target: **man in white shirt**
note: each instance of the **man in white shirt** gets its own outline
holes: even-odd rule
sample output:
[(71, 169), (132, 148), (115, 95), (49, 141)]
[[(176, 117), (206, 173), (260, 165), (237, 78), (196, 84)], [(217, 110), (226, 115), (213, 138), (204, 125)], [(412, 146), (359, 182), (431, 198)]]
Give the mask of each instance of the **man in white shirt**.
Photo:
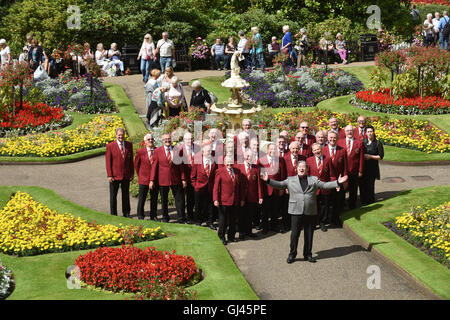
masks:
[(168, 38), (168, 33), (163, 31), (162, 35), (162, 39), (158, 41), (157, 46), (155, 52), (155, 56), (159, 53), (160, 57), (160, 61), (161, 71), (164, 72), (166, 68), (167, 67), (172, 66), (173, 62), (175, 59), (175, 50), (174, 43), (169, 39)]
[(239, 59), (239, 68), (244, 69), (248, 66), (248, 62), (249, 50), (247, 47), (247, 43), (248, 41), (245, 35), (244, 31), (240, 30), (238, 33), (240, 40), (237, 47), (237, 51), (238, 51), (240, 55), (238, 61)]
[(432, 19), (434, 35), (434, 47), (439, 41), (439, 26), (440, 18), (440, 14), (437, 10), (437, 12), (435, 12), (435, 18)]

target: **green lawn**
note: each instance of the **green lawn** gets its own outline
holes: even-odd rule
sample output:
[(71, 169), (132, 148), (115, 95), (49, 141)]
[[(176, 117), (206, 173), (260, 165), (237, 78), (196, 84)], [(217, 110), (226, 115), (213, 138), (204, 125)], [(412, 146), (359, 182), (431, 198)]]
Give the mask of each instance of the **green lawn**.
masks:
[(433, 292), (444, 299), (450, 299), (450, 270), (445, 267), (412, 245), (407, 242), (383, 225), (382, 223), (390, 221), (404, 212), (409, 212), (411, 206), (422, 205), (428, 205), (434, 208), (450, 198), (450, 187), (436, 186), (405, 191), (387, 200), (379, 202), (345, 213), (343, 217), (344, 223), (364, 240), (386, 257), (408, 273), (413, 277), (421, 282)]
[[(205, 277), (201, 282), (191, 288), (197, 291), (198, 298), (204, 300), (239, 300), (246, 299), (253, 300), (258, 298), (234, 263), (230, 255), (217, 236), (217, 233), (207, 228), (188, 225), (182, 225), (166, 223), (156, 223), (152, 221), (143, 221), (112, 216), (79, 206), (61, 197), (54, 192), (40, 187), (33, 187), (1, 186), (0, 191), (0, 207), (3, 208), (12, 193), (18, 190), (31, 194), (34, 199), (61, 213), (66, 212), (102, 224), (142, 225), (146, 227), (155, 227), (160, 225), (164, 231), (168, 233), (169, 237), (154, 241), (143, 242), (135, 245), (142, 248), (153, 246), (160, 250), (172, 251), (176, 249), (177, 254), (192, 256), (199, 267), (203, 270)], [(74, 264), (75, 259), (90, 250), (77, 251), (26, 257), (17, 257), (1, 254), (0, 255), (3, 264), (13, 271), (16, 281), (16, 289), (8, 299), (25, 300), (36, 299), (81, 300), (124, 299), (123, 295), (92, 291), (85, 289), (68, 289), (64, 275), (67, 267)]]

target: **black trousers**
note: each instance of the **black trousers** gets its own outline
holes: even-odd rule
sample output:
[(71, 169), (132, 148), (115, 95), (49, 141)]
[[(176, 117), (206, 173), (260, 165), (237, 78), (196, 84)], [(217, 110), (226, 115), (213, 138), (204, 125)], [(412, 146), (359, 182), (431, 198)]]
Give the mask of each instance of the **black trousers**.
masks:
[(259, 205), (258, 203), (257, 208), (255, 214), (253, 218), (253, 226), (261, 226), (261, 222), (263, 209), (263, 205)]
[(236, 227), (236, 218), (238, 213), (239, 207), (237, 206), (226, 206), (220, 205), (218, 209), (218, 215), (219, 213), (218, 221), (219, 219), (218, 235), (221, 240), (225, 240), (225, 232), (228, 236), (228, 241), (235, 239)]
[(239, 208), (240, 212), (238, 218), (239, 234), (242, 235), (250, 235), (252, 232), (252, 221), (253, 221), (257, 211), (258, 205), (257, 203), (249, 203), (247, 202), (244, 206)]
[(139, 188), (138, 203), (137, 212), (138, 218), (143, 219), (145, 216), (144, 209), (147, 196), (148, 192), (150, 191), (150, 218), (156, 218), (157, 216), (157, 208), (158, 198), (159, 188), (155, 186), (151, 191), (148, 185), (143, 185), (139, 184)]
[(205, 193), (195, 192), (195, 208), (194, 219), (197, 224), (202, 224), (205, 220), (208, 225), (212, 225), (213, 221), (213, 204), (212, 197), (209, 193)]
[(376, 177), (373, 175), (368, 174), (365, 173), (361, 179), (360, 190), (361, 204), (363, 205), (367, 205), (372, 203), (375, 202), (375, 183)]
[(181, 185), (163, 186), (159, 187), (161, 195), (162, 208), (163, 214), (163, 221), (168, 222), (170, 218), (168, 214), (168, 199), (169, 189), (171, 189), (174, 197), (177, 214), (177, 218), (178, 222), (185, 222), (184, 213), (184, 209), (185, 205), (184, 200), (184, 191), (182, 185)]
[(348, 206), (350, 210), (356, 208), (357, 195), (358, 191), (359, 181), (358, 175), (354, 175), (350, 174), (348, 176), (348, 189), (349, 195), (348, 202)]
[(284, 193), (282, 197), (280, 197), (280, 202), (279, 206), (280, 210), (280, 214), (282, 221), (282, 225), (284, 230), (289, 230), (291, 226), (291, 216), (288, 212), (289, 198), (289, 194)]
[(331, 206), (331, 195), (318, 194), (317, 199), (318, 217), (318, 221), (319, 225), (325, 224), (329, 223), (330, 218)]
[(340, 216), (343, 211), (345, 202), (345, 191), (343, 187), (341, 187), (340, 191), (332, 190), (331, 199), (331, 216), (330, 218), (332, 223), (336, 224), (340, 224)]
[[(264, 197), (263, 201), (262, 224), (263, 231), (267, 231), (271, 228), (275, 227), (276, 219), (277, 214), (279, 210), (280, 200), (281, 199), (277, 194), (276, 196), (275, 192), (270, 196), (268, 196)], [(270, 223), (269, 221), (270, 218)]]
[(115, 180), (109, 183), (110, 199), (110, 215), (117, 215), (117, 195), (120, 186), (122, 195), (122, 212), (124, 217), (129, 217), (131, 208), (130, 203), (129, 191), (130, 181), (126, 179), (121, 180)]
[(186, 190), (185, 188), (186, 202), (185, 201), (186, 205), (187, 216), (188, 220), (193, 221), (194, 221), (194, 217), (195, 197), (195, 190), (191, 183), (187, 183)]
[(316, 216), (300, 215), (291, 215), (291, 228), (290, 247), (290, 251), (289, 255), (296, 257), (297, 253), (298, 243), (302, 227), (303, 227), (304, 231), (304, 239), (303, 254), (304, 258), (312, 256), (313, 235), (314, 231), (314, 225), (316, 220)]

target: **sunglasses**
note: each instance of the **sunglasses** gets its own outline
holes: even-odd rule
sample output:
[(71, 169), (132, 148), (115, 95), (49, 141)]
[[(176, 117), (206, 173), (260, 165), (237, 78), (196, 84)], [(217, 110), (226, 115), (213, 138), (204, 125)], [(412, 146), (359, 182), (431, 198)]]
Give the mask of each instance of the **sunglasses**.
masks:
[(310, 127), (303, 127), (303, 126), (300, 128), (304, 129), (308, 129)]

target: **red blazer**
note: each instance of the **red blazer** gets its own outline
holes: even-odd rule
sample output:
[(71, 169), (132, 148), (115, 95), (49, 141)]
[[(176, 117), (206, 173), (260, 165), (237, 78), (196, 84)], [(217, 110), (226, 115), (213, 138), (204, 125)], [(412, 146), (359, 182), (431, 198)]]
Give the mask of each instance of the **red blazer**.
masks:
[(307, 158), (313, 155), (312, 150), (312, 144), (306, 144), (304, 143), (301, 150), (299, 150), (299, 154)]
[(250, 169), (248, 175), (245, 170), (245, 164), (237, 164), (235, 167), (241, 172), (244, 178), (243, 180), (245, 183), (245, 193), (246, 197), (245, 198), (246, 202), (251, 203), (258, 203), (259, 199), (263, 199), (263, 195), (262, 184), (260, 176), (260, 167), (255, 164), (250, 164)]
[[(224, 149), (224, 144), (222, 143), (223, 142), (217, 141), (215, 150), (212, 150), (211, 148), (211, 155), (215, 163), (222, 167), (223, 164), (223, 159), (225, 150)], [(211, 143), (211, 147), (212, 149), (212, 145)]]
[[(332, 169), (331, 159), (323, 155), (322, 164), (322, 172), (320, 173), (318, 168), (317, 165), (316, 157), (314, 156), (309, 157), (306, 161), (309, 169), (309, 175), (314, 176), (315, 176), (320, 180), (324, 182), (329, 182), (331, 181), (331, 177), (334, 176), (333, 167)], [(317, 189), (317, 194), (322, 194), (324, 195), (331, 194), (331, 190), (325, 190), (319, 189), (318, 191)]]
[(133, 179), (134, 175), (133, 156), (133, 147), (131, 142), (124, 141), (125, 148), (123, 157), (116, 139), (112, 142), (108, 144), (107, 143), (105, 156), (106, 164), (107, 177), (113, 177), (114, 180)]
[[(294, 168), (291, 159), (291, 152), (289, 152), (285, 154), (284, 160), (286, 167), (286, 173), (288, 177), (290, 176), (294, 176), (298, 175), (297, 168)], [(305, 160), (307, 159), (305, 156), (301, 155), (297, 155), (298, 162), (299, 161)]]
[(183, 161), (183, 165), (185, 172), (186, 181), (190, 184), (190, 181), (192, 166), (195, 163), (193, 162), (197, 163), (202, 160), (201, 159), (202, 155), (201, 151), (201, 147), (196, 144), (194, 144), (194, 152), (195, 153), (191, 154), (191, 159), (188, 159), (188, 155), (186, 149), (186, 145), (183, 143), (180, 149), (181, 150), (180, 155), (182, 157)]
[(231, 206), (240, 206), (240, 201), (245, 199), (245, 182), (242, 180), (245, 178), (238, 169), (234, 168), (233, 169), (235, 177), (234, 183), (226, 167), (219, 169), (216, 172), (213, 191), (213, 201), (218, 201), (220, 205)]
[[(347, 153), (347, 163), (348, 173), (352, 175), (357, 175), (359, 171), (360, 172), (363, 172), (364, 162), (364, 150), (362, 142), (359, 141), (355, 139), (353, 139), (353, 146), (351, 151), (349, 155)], [(339, 141), (339, 145), (343, 148), (346, 153), (346, 139)]]
[[(345, 130), (341, 128), (338, 127), (338, 131), (337, 140), (341, 140), (346, 139)], [(331, 131), (331, 128), (330, 129)]]
[(337, 180), (340, 174), (342, 176), (348, 175), (347, 158), (347, 154), (345, 149), (338, 145), (336, 145), (336, 151), (335, 156), (333, 161), (331, 157), (328, 145), (322, 149), (322, 154), (330, 159), (332, 167), (333, 171), (332, 169), (333, 176), (331, 177), (331, 181)]
[[(166, 155), (164, 146), (160, 146), (155, 151), (155, 162), (151, 169), (150, 181), (158, 181), (159, 186), (165, 186), (178, 185), (182, 183), (182, 180), (185, 180), (185, 171), (182, 164), (176, 164), (172, 161), (169, 165)], [(173, 157), (175, 157), (177, 153), (177, 148), (173, 148)]]
[[(278, 161), (277, 165), (275, 161), (275, 166), (271, 167), (268, 161), (267, 154), (262, 158), (260, 160), (260, 171), (262, 167), (268, 174), (269, 179), (278, 181), (282, 181), (285, 174), (286, 166), (283, 158), (275, 156), (273, 160)], [(262, 188), (263, 196), (272, 196), (275, 190), (275, 195), (280, 195), (284, 192), (283, 190), (275, 189), (262, 180)], [(278, 166), (278, 168), (275, 167)]]
[(359, 131), (359, 127), (356, 127), (354, 130), (354, 139), (358, 140), (362, 142), (363, 140), (367, 138), (366, 128), (364, 128), (364, 134), (360, 136)]
[[(151, 169), (155, 162), (155, 155), (153, 154), (151, 157), (151, 161), (148, 156), (147, 147), (145, 146), (137, 151), (135, 156), (134, 165), (136, 172), (138, 176), (138, 183), (142, 185), (149, 185), (150, 181), (151, 171)], [(154, 152), (155, 152), (156, 148), (155, 147)]]
[(196, 192), (204, 193), (202, 194), (209, 193), (211, 196), (213, 193), (215, 175), (218, 167), (216, 163), (212, 162), (209, 177), (204, 168), (204, 164), (202, 159), (202, 164), (196, 163), (192, 165), (190, 180), (191, 178), (191, 183)]

